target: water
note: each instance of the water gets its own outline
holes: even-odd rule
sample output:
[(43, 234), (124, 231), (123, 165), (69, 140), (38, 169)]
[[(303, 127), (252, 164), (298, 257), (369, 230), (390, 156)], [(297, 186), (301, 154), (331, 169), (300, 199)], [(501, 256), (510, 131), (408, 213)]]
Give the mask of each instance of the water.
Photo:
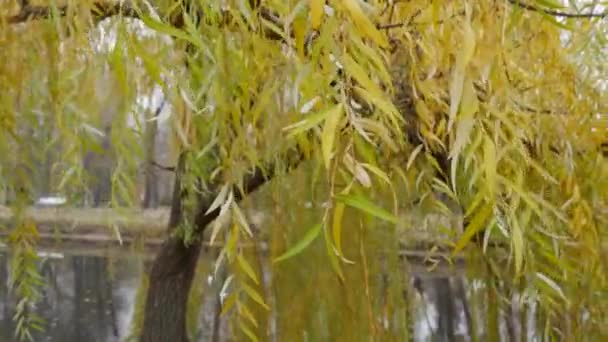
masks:
[[(95, 255), (81, 255), (55, 249), (54, 253), (42, 253), (39, 268), (45, 280), (44, 297), (36, 310), (47, 322), (45, 331), (36, 335), (35, 341), (97, 341), (101, 342), (122, 341), (129, 335), (136, 307), (136, 300), (143, 272), (151, 254), (110, 252), (102, 250)], [(315, 273), (303, 266), (303, 270), (292, 274), (279, 272), (274, 277), (276, 291), (269, 302), (275, 309), (276, 315), (268, 315), (267, 325), (277, 341), (298, 340), (317, 341), (340, 340), (367, 340), (360, 332), (374, 330), (378, 336), (392, 336), (378, 331), (402, 333), (399, 329), (399, 314), (405, 312), (389, 302), (389, 273), (370, 275), (371, 296), (361, 293), (361, 288), (353, 283), (337, 284), (330, 268), (318, 268)], [(409, 309), (413, 317), (412, 336), (416, 341), (468, 341), (471, 316), (468, 292), (474, 285), (457, 272), (449, 274), (443, 272), (427, 273), (422, 266), (411, 279), (403, 295), (404, 302), (410, 301)], [(194, 295), (202, 296), (194, 301), (201, 307), (194, 315), (192, 332), (202, 341), (210, 340), (214, 324), (219, 324), (222, 340), (228, 340), (232, 332), (225, 318), (214, 323), (218, 288), (208, 277), (211, 261), (209, 250), (201, 260)], [(0, 341), (12, 341), (15, 300), (4, 281), (0, 286)], [(0, 254), (0, 279), (7, 279), (9, 261), (6, 251)], [(342, 293), (345, 285), (351, 287), (352, 293)], [(352, 329), (361, 325), (370, 327), (370, 316), (374, 327)], [(301, 275), (305, 276), (296, 287), (297, 280)], [(269, 320), (277, 320), (272, 325)]]

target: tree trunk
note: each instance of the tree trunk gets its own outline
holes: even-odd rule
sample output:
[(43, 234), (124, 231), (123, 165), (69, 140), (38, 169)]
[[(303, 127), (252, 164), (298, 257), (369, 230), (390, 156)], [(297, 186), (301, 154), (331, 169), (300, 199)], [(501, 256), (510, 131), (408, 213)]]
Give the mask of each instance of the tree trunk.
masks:
[[(175, 173), (175, 179), (172, 204), (168, 228), (170, 237), (163, 244), (159, 253), (153, 263), (149, 277), (149, 285), (144, 314), (144, 319), (141, 342), (189, 342), (186, 326), (186, 318), (187, 302), (201, 248), (199, 238), (203, 235), (205, 227), (215, 219), (220, 214), (220, 208), (207, 212), (217, 194), (212, 192), (198, 197), (198, 204), (194, 217), (194, 243), (186, 246), (180, 236), (172, 233), (175, 228), (181, 223), (185, 214), (182, 207), (182, 198), (186, 197), (181, 182), (181, 178), (184, 172), (186, 155), (182, 153), (179, 158)], [(272, 167), (267, 167), (270, 171), (266, 172), (258, 168), (244, 180), (242, 187), (234, 187), (234, 200), (239, 201), (242, 197), (256, 190), (274, 176)], [(297, 154), (291, 164), (293, 168), (302, 161), (301, 155)]]
[(144, 321), (141, 342), (185, 342), (189, 341), (186, 328), (186, 313), (188, 298), (200, 251), (200, 243), (195, 243), (187, 247), (179, 236), (173, 236), (164, 243), (152, 266), (144, 316)]

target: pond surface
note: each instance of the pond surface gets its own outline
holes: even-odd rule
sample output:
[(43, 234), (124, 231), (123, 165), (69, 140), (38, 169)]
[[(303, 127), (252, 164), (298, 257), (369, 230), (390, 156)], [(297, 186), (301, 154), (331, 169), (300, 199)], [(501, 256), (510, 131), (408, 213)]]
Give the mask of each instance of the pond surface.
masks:
[[(277, 263), (271, 261), (300, 240), (310, 228), (319, 223), (325, 211), (323, 191), (311, 191), (309, 171), (294, 179), (303, 184), (291, 187), (281, 183), (273, 184), (240, 203), (250, 220), (256, 237), (243, 242), (255, 245), (245, 250), (244, 257), (259, 276), (259, 285), (254, 285), (237, 265), (215, 267), (218, 250), (206, 249), (200, 259), (188, 308), (188, 331), (195, 341), (249, 341), (239, 325), (244, 319), (232, 310), (220, 317), (222, 285), (229, 274), (237, 274), (227, 292), (233, 291), (236, 282), (245, 280), (260, 293), (270, 310), (266, 310), (249, 298), (242, 300), (255, 319), (244, 322), (262, 341), (433, 341), (533, 341), (535, 305), (522, 304), (520, 288), (513, 290), (508, 276), (499, 279), (486, 276), (487, 265), (478, 261), (447, 263), (438, 252), (430, 261), (426, 252), (435, 250), (413, 238), (412, 227), (422, 226), (411, 217), (401, 217), (397, 227), (370, 220), (348, 209), (342, 224), (342, 250), (345, 262), (341, 263), (342, 281), (333, 269), (322, 233), (297, 257)], [(155, 252), (136, 248), (47, 243), (41, 251), (38, 267), (45, 280), (44, 297), (35, 310), (46, 320), (45, 330), (34, 337), (36, 341), (70, 342), (89, 341), (128, 341), (141, 322), (143, 297), (146, 289), (145, 271)], [(0, 250), (0, 342), (13, 341), (16, 300), (7, 287), (11, 251)], [(433, 230), (434, 224), (425, 224), (424, 233), (440, 238), (445, 232)]]
[[(473, 329), (475, 316), (482, 321), (488, 303), (483, 301), (474, 306), (475, 293), (483, 284), (467, 281), (462, 270), (453, 272), (426, 272), (421, 268), (407, 280), (403, 278), (408, 284), (399, 290), (402, 298), (393, 304), (389, 280), (397, 270), (369, 275), (368, 290), (373, 294), (366, 294), (359, 285), (352, 282), (341, 285), (334, 281), (330, 267), (302, 267), (298, 274), (276, 273), (267, 295), (269, 304), (275, 309), (266, 319), (268, 341), (368, 341), (371, 333), (379, 336), (378, 340), (401, 340), (405, 335), (416, 341), (471, 341), (469, 330)], [(41, 252), (39, 269), (45, 280), (44, 297), (36, 310), (46, 321), (45, 331), (36, 334), (35, 340), (59, 342), (70, 341), (125, 341), (130, 334), (136, 314), (138, 293), (142, 283), (142, 275), (151, 255), (105, 252), (94, 255), (80, 255), (55, 249), (52, 253)], [(243, 340), (233, 336), (233, 330), (226, 317), (216, 319), (215, 313), (218, 309), (218, 282), (209, 277), (212, 261), (210, 257), (202, 257), (192, 301), (198, 308), (190, 308), (191, 331), (199, 341), (212, 341)], [(15, 299), (8, 289), (5, 280), (0, 285), (0, 341), (13, 341)], [(0, 279), (6, 280), (9, 270), (9, 254), (5, 251), (0, 254)], [(502, 329), (518, 330), (512, 322), (503, 321)], [(477, 326), (478, 336), (485, 333)], [(265, 274), (266, 283), (271, 278)]]

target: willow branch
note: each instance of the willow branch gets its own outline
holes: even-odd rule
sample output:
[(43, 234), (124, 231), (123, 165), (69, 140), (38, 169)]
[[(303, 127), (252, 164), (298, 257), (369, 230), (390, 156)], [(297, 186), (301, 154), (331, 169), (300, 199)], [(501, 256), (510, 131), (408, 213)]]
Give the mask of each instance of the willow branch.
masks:
[[(32, 20), (49, 19), (55, 14), (61, 17), (66, 15), (69, 9), (68, 5), (59, 6), (55, 8), (47, 6), (30, 5), (29, 1), (25, 0), (20, 0), (20, 12), (8, 18), (7, 23), (14, 24), (23, 23)], [(127, 17), (139, 18), (139, 15), (133, 7), (127, 1), (113, 2), (108, 1), (106, 2), (97, 2), (92, 5), (91, 12), (95, 20), (100, 21), (109, 17), (120, 15)]]
[(556, 17), (571, 18), (591, 19), (594, 18), (604, 18), (608, 15), (608, 11), (601, 12), (595, 13), (571, 13), (558, 11), (546, 8), (543, 8), (523, 2), (519, 0), (508, 0), (511, 4), (520, 8), (530, 11), (542, 13)]
[[(275, 171), (275, 164), (269, 163), (266, 168), (256, 167), (251, 173), (245, 177), (242, 186), (235, 186), (233, 190), (235, 201), (240, 201), (247, 195), (253, 193), (262, 186), (270, 181), (276, 176)], [(215, 190), (200, 196), (195, 218), (195, 229), (200, 232), (204, 231), (205, 227), (219, 216), (220, 212), (220, 208), (207, 212), (210, 207), (217, 196), (220, 190), (219, 184), (215, 186)], [(299, 150), (295, 150), (292, 155), (287, 157), (286, 173), (296, 168), (305, 160), (303, 155)]]

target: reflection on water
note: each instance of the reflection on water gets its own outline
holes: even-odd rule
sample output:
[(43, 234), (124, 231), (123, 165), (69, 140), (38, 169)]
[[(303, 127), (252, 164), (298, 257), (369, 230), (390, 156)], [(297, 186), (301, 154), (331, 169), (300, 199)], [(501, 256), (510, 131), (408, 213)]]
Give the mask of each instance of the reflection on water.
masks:
[[(140, 257), (133, 255), (117, 259), (110, 257), (55, 254), (41, 259), (39, 268), (47, 284), (42, 302), (37, 306), (38, 313), (47, 320), (46, 330), (36, 336), (35, 341), (122, 341), (128, 336), (134, 311), (134, 304), (144, 264)], [(410, 339), (417, 341), (468, 341), (473, 324), (469, 300), (474, 287), (461, 276), (420, 273), (410, 279), (403, 296), (412, 315), (411, 325), (404, 328), (411, 331)], [(357, 324), (369, 324), (367, 313), (359, 317), (356, 311), (367, 311), (367, 307), (357, 308), (352, 312), (353, 297), (346, 300), (346, 306), (332, 309), (326, 308), (341, 305), (342, 299), (337, 299), (337, 293), (329, 289), (315, 288), (314, 283), (303, 282), (302, 285), (313, 285), (298, 294), (289, 289), (277, 289), (269, 300), (279, 317), (271, 314), (267, 324), (270, 338), (276, 341), (291, 340), (299, 336), (298, 340), (319, 341), (336, 340), (336, 333), (344, 330), (337, 325), (344, 325), (347, 330)], [(219, 287), (210, 283), (207, 275), (211, 263), (203, 260), (196, 293), (206, 292), (201, 298), (192, 300), (200, 307), (192, 323), (195, 336), (201, 341), (213, 341), (228, 340), (231, 329), (227, 322), (214, 320), (219, 309), (217, 298)], [(380, 293), (372, 298), (374, 329), (394, 331), (401, 323), (400, 311), (385, 294)], [(12, 341), (13, 323), (11, 319), (15, 308), (15, 300), (8, 291), (5, 280), (0, 287), (0, 341)], [(8, 255), (0, 253), (0, 279), (7, 279), (8, 269)], [(309, 274), (308, 279), (322, 286), (324, 274)], [(379, 274), (370, 277), (386, 285), (389, 274)], [(357, 333), (338, 340), (369, 340)], [(317, 299), (306, 299), (310, 293), (316, 293)], [(290, 301), (285, 301), (285, 291), (289, 291)], [(323, 269), (319, 272), (331, 274), (331, 269)], [(305, 314), (300, 305), (309, 305)], [(361, 319), (361, 322), (335, 321)], [(281, 283), (281, 276), (274, 280)], [(321, 296), (325, 289), (328, 296)]]
[[(137, 285), (137, 276), (139, 272), (139, 265), (135, 258), (121, 260), (119, 267), (114, 267), (108, 258), (88, 256), (66, 256), (56, 255), (50, 258), (42, 258), (39, 269), (46, 282), (43, 299), (38, 305), (37, 311), (46, 321), (45, 332), (36, 334), (35, 341), (118, 341), (126, 332), (133, 305), (133, 300)], [(14, 328), (12, 318), (16, 301), (7, 290), (6, 281), (3, 281), (0, 290), (0, 319), (2, 323), (0, 334), (0, 341), (12, 341)], [(7, 254), (0, 254), (0, 279), (7, 280)]]

